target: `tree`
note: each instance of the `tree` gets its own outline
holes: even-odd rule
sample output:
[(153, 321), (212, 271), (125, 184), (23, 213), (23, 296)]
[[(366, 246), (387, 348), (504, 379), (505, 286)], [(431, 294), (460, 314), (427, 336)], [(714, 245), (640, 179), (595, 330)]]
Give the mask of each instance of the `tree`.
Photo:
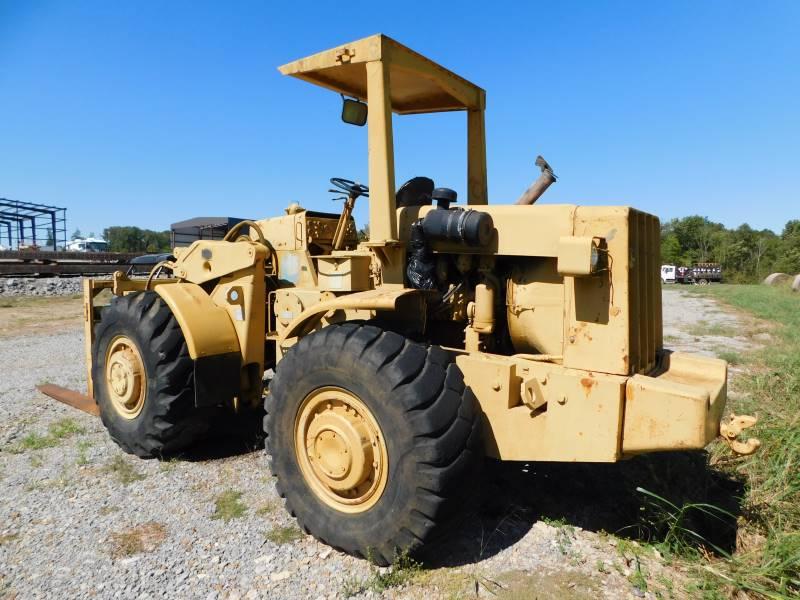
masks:
[(109, 244), (109, 250), (116, 252), (166, 252), (170, 250), (170, 231), (159, 232), (131, 226), (112, 226), (104, 230), (104, 238)]
[(74, 240), (82, 237), (81, 230), (76, 228), (74, 232), (73, 232), (71, 236), (71, 240)]
[(680, 264), (683, 262), (682, 257), (682, 249), (679, 241), (677, 237), (674, 233), (669, 233), (661, 239), (661, 259), (663, 264)]

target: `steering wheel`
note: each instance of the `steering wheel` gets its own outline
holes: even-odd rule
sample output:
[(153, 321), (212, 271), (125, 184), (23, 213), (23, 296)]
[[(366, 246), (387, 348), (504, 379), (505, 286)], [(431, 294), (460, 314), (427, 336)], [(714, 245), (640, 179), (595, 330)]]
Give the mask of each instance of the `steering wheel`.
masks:
[(329, 191), (338, 193), (340, 191), (344, 191), (348, 193), (348, 196), (354, 199), (360, 196), (369, 196), (369, 188), (366, 186), (347, 179), (339, 178), (334, 177), (330, 179), (330, 183), (338, 189), (330, 190)]

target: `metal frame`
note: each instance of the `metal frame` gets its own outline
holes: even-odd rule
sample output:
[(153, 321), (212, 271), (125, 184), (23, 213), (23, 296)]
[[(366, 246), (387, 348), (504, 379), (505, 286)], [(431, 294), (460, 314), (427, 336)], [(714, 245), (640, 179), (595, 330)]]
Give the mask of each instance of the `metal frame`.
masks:
[(67, 240), (66, 223), (66, 208), (8, 199), (0, 197), (0, 243), (4, 238), (2, 229), (4, 225), (9, 248), (13, 249), (18, 248), (20, 244), (30, 243), (33, 245), (46, 244), (48, 233), (52, 236), (53, 248), (66, 247)]
[[(486, 91), (385, 35), (378, 34), (297, 60), (279, 67), (280, 72), (340, 93), (368, 102), (369, 176), (370, 195), (369, 210), (370, 244), (391, 246), (396, 240), (396, 210), (392, 114), (414, 114), (464, 110), (467, 114), (467, 185), (469, 205), (487, 205), (487, 180), (484, 112)], [(393, 78), (397, 85), (392, 86)]]

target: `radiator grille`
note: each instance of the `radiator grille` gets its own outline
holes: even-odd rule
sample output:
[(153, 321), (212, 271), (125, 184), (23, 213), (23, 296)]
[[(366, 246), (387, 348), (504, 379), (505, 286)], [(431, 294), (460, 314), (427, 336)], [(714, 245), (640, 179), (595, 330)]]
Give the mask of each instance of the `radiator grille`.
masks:
[(658, 352), (662, 347), (662, 306), (660, 273), (660, 224), (657, 217), (632, 209), (629, 214), (629, 250), (630, 254), (629, 287), (630, 325), (629, 323), (630, 365), (631, 372), (638, 373), (648, 372), (655, 366)]

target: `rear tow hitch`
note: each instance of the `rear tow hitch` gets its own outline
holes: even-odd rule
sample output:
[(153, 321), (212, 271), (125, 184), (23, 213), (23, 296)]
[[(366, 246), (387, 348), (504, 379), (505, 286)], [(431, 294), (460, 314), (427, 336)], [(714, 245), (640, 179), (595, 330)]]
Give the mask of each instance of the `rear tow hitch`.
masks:
[(731, 413), (728, 421), (722, 421), (720, 424), (720, 435), (734, 453), (741, 455), (750, 455), (757, 451), (761, 444), (759, 438), (750, 438), (744, 442), (737, 439), (738, 435), (745, 429), (752, 427), (757, 421), (757, 417), (746, 415), (736, 415)]

